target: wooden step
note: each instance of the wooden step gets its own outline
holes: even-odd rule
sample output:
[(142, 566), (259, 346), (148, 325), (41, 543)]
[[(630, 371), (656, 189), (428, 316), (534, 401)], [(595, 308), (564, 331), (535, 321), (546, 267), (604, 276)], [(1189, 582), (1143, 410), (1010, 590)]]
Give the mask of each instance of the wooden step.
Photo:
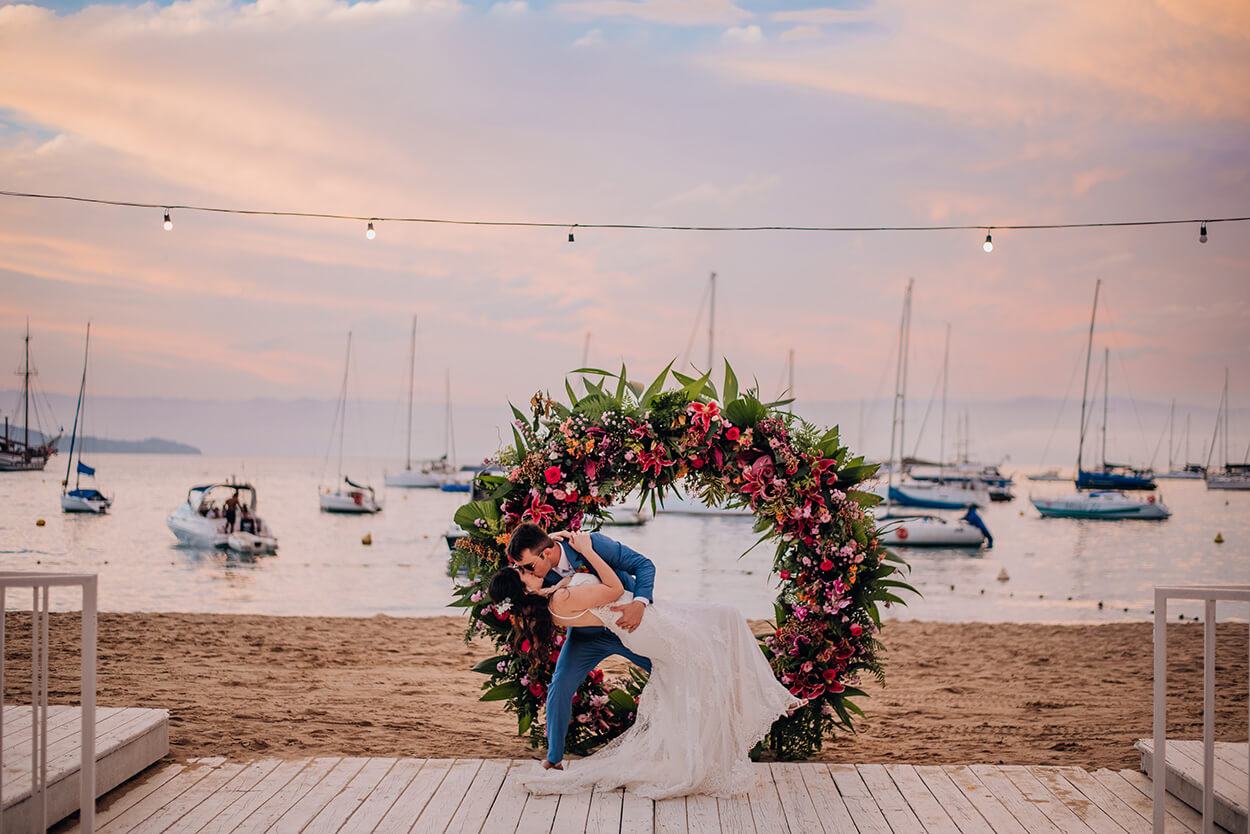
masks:
[[(1214, 823), (1232, 834), (1247, 834), (1247, 798), (1250, 782), (1247, 772), (1248, 746), (1245, 742), (1216, 742), (1215, 806)], [(1167, 739), (1165, 752), (1167, 765), (1166, 786), (1167, 791), (1201, 814), (1203, 802), (1203, 744), (1201, 740), (1181, 740)], [(1134, 746), (1141, 752), (1142, 768), (1151, 778), (1155, 778), (1153, 748), (1153, 739), (1147, 738), (1137, 740)]]

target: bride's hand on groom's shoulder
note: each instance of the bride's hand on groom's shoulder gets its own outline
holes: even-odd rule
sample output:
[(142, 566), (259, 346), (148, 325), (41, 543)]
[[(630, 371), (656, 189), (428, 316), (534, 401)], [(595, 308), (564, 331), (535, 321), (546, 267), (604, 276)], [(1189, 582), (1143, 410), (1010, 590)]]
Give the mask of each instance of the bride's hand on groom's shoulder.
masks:
[(558, 531), (551, 534), (551, 538), (557, 541), (567, 541), (574, 549), (580, 553), (585, 554), (594, 547), (590, 534), (583, 531), (574, 532), (566, 531)]

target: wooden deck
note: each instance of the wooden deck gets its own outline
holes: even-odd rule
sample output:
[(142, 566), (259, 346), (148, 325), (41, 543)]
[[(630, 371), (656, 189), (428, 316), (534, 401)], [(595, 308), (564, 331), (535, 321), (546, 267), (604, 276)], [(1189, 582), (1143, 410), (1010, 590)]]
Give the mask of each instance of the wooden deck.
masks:
[[(1139, 771), (1087, 771), (1076, 767), (856, 765), (776, 763), (756, 765), (759, 781), (752, 793), (729, 799), (696, 796), (654, 802), (621, 791), (556, 797), (529, 796), (518, 779), (539, 765), (534, 761), (325, 757), (295, 760), (264, 759), (238, 763), (212, 757), (158, 766), (100, 800), (96, 830), (106, 832), (368, 832), (519, 834), (605, 832), (628, 834), (818, 834), (822, 832), (876, 834), (1149, 834), (1151, 827), (1151, 782)], [(1201, 832), (1199, 814), (1169, 795), (1168, 833)], [(77, 831), (70, 819), (54, 831)]]
[[(97, 795), (102, 795), (134, 776), (168, 753), (168, 714), (166, 710), (130, 708), (96, 708), (96, 775)], [(8, 832), (32, 831), (39, 829), (31, 797), (31, 708), (27, 706), (4, 706), (3, 711), (4, 744), (0, 762), (3, 773), (3, 831)], [(48, 823), (53, 823), (77, 811), (79, 804), (79, 771), (81, 759), (81, 708), (76, 706), (49, 706), (47, 726), (48, 750)]]
[[(1235, 834), (1247, 834), (1247, 799), (1250, 781), (1247, 743), (1215, 742), (1215, 823)], [(1167, 791), (1201, 812), (1203, 793), (1203, 745), (1201, 740), (1182, 740), (1168, 739), (1166, 746), (1167, 772)], [(1142, 755), (1142, 769), (1148, 774), (1154, 774), (1153, 739), (1139, 739), (1135, 745)]]

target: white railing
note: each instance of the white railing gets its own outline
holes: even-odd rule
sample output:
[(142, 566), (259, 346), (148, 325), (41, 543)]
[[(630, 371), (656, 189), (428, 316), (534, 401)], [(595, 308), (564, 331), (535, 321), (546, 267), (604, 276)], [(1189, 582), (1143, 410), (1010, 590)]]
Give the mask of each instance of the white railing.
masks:
[[(1204, 621), (1203, 682), (1203, 833), (1210, 834), (1214, 831), (1215, 803), (1215, 752), (1214, 741), (1216, 601), (1250, 602), (1250, 585), (1199, 585), (1162, 587), (1155, 587), (1153, 730), (1153, 833), (1160, 834), (1164, 832), (1166, 785), (1166, 738), (1167, 604), (1169, 600), (1202, 600), (1205, 604)], [(1247, 780), (1248, 807), (1250, 809), (1250, 779)]]
[[(4, 691), (4, 633), (8, 590), (27, 588), (32, 590), (31, 625), (31, 819), (40, 823), (38, 830), (46, 830), (48, 823), (47, 815), (48, 743), (47, 739), (49, 659), (50, 590), (55, 586), (80, 586), (82, 590), (81, 643), (81, 698), (80, 829), (85, 832), (94, 831), (95, 787), (95, 730), (97, 635), (97, 576), (93, 574), (61, 574), (0, 571), (0, 696)], [(0, 778), (0, 833), (3, 829), (3, 792)], [(0, 703), (0, 752), (3, 748), (3, 709)]]

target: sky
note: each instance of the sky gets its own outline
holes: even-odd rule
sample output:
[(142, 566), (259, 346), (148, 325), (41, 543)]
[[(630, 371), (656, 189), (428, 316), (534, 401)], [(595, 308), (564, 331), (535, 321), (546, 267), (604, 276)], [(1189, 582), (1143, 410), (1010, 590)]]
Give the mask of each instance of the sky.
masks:
[[(1005, 3), (622, 0), (459, 2), (455, 0), (202, 0), (133, 4), (57, 2), (0, 5), (0, 189), (143, 202), (357, 215), (663, 225), (995, 225), (1250, 216), (1250, 5), (1212, 0)], [(520, 403), (581, 365), (589, 333), (589, 361), (649, 378), (672, 358), (707, 365), (707, 277), (717, 273), (714, 350), (770, 395), (784, 389), (792, 349), (796, 398), (846, 402), (889, 395), (903, 288), (914, 277), (910, 395), (925, 400), (941, 371), (944, 332), (951, 325), (950, 392), (964, 401), (1064, 396), (1083, 357), (1095, 280), (1103, 280), (1095, 348), (1112, 350), (1112, 395), (1215, 406), (1228, 367), (1235, 406), (1250, 399), (1250, 223), (1211, 224), (1205, 245), (1194, 225), (994, 233), (994, 252), (982, 252), (983, 232), (852, 233), (623, 231), (505, 228), (383, 223), (369, 241), (362, 222), (173, 212), (174, 230), (161, 229), (161, 211), (0, 197), (0, 367), (17, 370), (27, 319), (43, 389), (64, 395), (77, 390), (85, 322), (92, 322), (91, 392), (119, 398), (334, 400), (342, 380), (347, 332), (353, 332), (352, 396), (390, 402), (406, 393), (412, 315), (418, 316), (417, 399), (441, 402), (448, 373), (456, 403)]]

